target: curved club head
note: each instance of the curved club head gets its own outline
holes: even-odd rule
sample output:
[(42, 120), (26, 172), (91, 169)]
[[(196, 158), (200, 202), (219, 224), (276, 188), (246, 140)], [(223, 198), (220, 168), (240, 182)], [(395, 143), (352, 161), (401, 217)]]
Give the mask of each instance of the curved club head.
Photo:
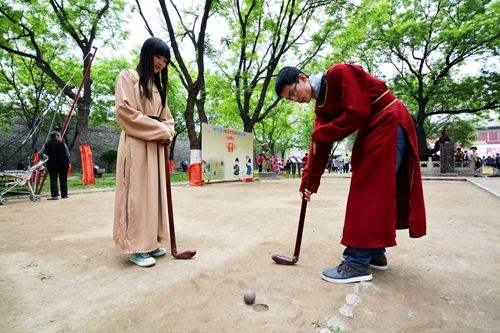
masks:
[(297, 257), (292, 257), (281, 255), (273, 255), (272, 258), (273, 259), (275, 263), (282, 265), (293, 265), (297, 263), (298, 259)]
[(190, 251), (186, 251), (179, 253), (172, 253), (172, 256), (176, 259), (190, 259), (196, 255), (196, 250), (192, 250)]

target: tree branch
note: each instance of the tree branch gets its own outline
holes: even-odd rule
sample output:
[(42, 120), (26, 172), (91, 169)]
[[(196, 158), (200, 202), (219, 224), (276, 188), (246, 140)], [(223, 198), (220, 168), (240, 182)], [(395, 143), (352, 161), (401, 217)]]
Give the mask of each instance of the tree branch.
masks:
[(63, 89), (64, 94), (74, 100), (75, 94), (72, 90), (73, 86), (67, 85), (65, 81), (60, 78), (52, 69), (50, 65), (38, 55), (34, 55), (13, 49), (4, 45), (0, 45), (0, 47), (8, 52), (33, 59), (39, 68), (45, 72), (57, 85), (61, 89)]
[(185, 32), (191, 40), (194, 46), (195, 44), (196, 46), (196, 41), (194, 33), (194, 26), (193, 24), (193, 29), (188, 29), (186, 25), (185, 25), (183, 21), (182, 16), (179, 11), (177, 7), (172, 0), (169, 0), (175, 11), (178, 17), (179, 21), (183, 28)]
[(62, 2), (60, 6), (56, 0), (49, 0), (52, 7), (60, 23), (65, 29), (72, 37), (82, 50), (84, 50), (86, 46), (85, 43), (86, 39), (85, 36), (79, 36), (78, 32), (77, 32), (69, 22), (67, 17), (63, 6), (65, 2)]
[(141, 4), (140, 6), (139, 0), (135, 0), (136, 3), (138, 8), (139, 13), (145, 24), (145, 27), (148, 32), (151, 35), (149, 36), (154, 36), (154, 34), (147, 21), (142, 11)]
[(170, 41), (176, 61), (177, 61), (180, 71), (184, 77), (189, 87), (194, 83), (185, 64), (179, 50), (179, 45), (176, 39), (173, 26), (171, 20), (169, 13), (164, 0), (159, 0), (160, 6), (167, 25), (167, 31), (169, 35)]
[(476, 108), (468, 108), (453, 110), (447, 110), (443, 109), (436, 111), (431, 111), (426, 113), (427, 118), (429, 116), (441, 114), (454, 114), (473, 113), (477, 113), (483, 111), (496, 109), (500, 108), (500, 103), (497, 101), (492, 101), (480, 107)]

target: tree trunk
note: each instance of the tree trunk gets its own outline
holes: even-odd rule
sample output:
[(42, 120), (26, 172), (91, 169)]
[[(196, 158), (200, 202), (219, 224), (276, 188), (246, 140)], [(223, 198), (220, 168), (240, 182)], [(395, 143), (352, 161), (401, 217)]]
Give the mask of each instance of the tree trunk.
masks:
[(250, 120), (248, 121), (244, 121), (244, 132), (251, 133), (253, 132), (254, 123)]
[(204, 108), (205, 104), (206, 96), (205, 82), (202, 76), (199, 80), (200, 91), (197, 98), (196, 102), (196, 106), (198, 114), (199, 121), (201, 127), (201, 123), (208, 123), (208, 119), (205, 112)]
[[(89, 71), (89, 77), (85, 80), (83, 88), (83, 95), (79, 98), (77, 106), (77, 121), (76, 128), (78, 132), (78, 141), (79, 145), (84, 144), (90, 144), (89, 131), (89, 116), (91, 107), (92, 99), (92, 80), (90, 77), (90, 68)], [(90, 58), (84, 58), (83, 75), (85, 75), (85, 69), (91, 65)], [(85, 55), (89, 52), (84, 52)]]
[(430, 150), (427, 144), (426, 135), (424, 126), (425, 116), (425, 106), (424, 102), (419, 102), (419, 109), (417, 114), (416, 125), (417, 142), (419, 147), (419, 155), (420, 153), (419, 159), (422, 161), (427, 161), (428, 157), (431, 155)]
[(90, 103), (82, 101), (82, 103), (78, 103), (77, 121), (76, 128), (78, 132), (78, 136), (77, 141), (79, 145), (83, 144), (87, 144), (90, 142), (89, 138), (88, 121), (90, 110)]
[(244, 107), (244, 111), (242, 114), (240, 111), (240, 117), (241, 117), (243, 122), (244, 132), (251, 133), (253, 132), (253, 129), (255, 124), (251, 118), (251, 117), (248, 116), (249, 112), (249, 107), (250, 106), (246, 105)]
[(67, 145), (70, 152), (71, 153), (76, 143), (76, 141), (78, 137), (78, 129), (75, 128), (75, 130), (72, 138), (70, 142), (68, 139), (68, 137), (69, 136), (65, 135), (65, 142)]
[(196, 132), (196, 125), (194, 119), (194, 109), (196, 102), (195, 96), (191, 91), (188, 95), (185, 112), (184, 113), (184, 119), (185, 117), (187, 131), (190, 144), (190, 149), (194, 149), (201, 150), (201, 143), (199, 138)]
[(170, 160), (174, 160), (174, 151), (176, 142), (178, 135), (178, 133), (176, 133), (172, 139), (170, 144), (169, 151), (169, 158)]

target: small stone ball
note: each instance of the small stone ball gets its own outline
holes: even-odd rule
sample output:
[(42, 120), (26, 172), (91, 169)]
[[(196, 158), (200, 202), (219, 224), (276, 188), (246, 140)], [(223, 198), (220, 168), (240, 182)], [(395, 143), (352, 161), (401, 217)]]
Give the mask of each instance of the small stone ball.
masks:
[(243, 296), (244, 302), (248, 305), (254, 304), (256, 296), (255, 291), (251, 290), (246, 290)]

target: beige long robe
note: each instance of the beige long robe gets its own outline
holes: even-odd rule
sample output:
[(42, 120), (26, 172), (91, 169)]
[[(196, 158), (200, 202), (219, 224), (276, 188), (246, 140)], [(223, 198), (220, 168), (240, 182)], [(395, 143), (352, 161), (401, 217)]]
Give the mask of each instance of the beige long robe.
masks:
[[(139, 90), (139, 77), (137, 72), (131, 69), (121, 71), (115, 84), (116, 110), (116, 121), (122, 129), (119, 143), (116, 170), (116, 186), (113, 236), (116, 248), (123, 253), (140, 253), (152, 251), (156, 248), (158, 242), (163, 243), (167, 241), (168, 216), (167, 214), (165, 157), (163, 147), (158, 141), (170, 139), (174, 136), (174, 121), (168, 106), (162, 107), (160, 94), (154, 86), (152, 99), (147, 99), (142, 97)], [(147, 117), (149, 116), (160, 117), (160, 121)]]

